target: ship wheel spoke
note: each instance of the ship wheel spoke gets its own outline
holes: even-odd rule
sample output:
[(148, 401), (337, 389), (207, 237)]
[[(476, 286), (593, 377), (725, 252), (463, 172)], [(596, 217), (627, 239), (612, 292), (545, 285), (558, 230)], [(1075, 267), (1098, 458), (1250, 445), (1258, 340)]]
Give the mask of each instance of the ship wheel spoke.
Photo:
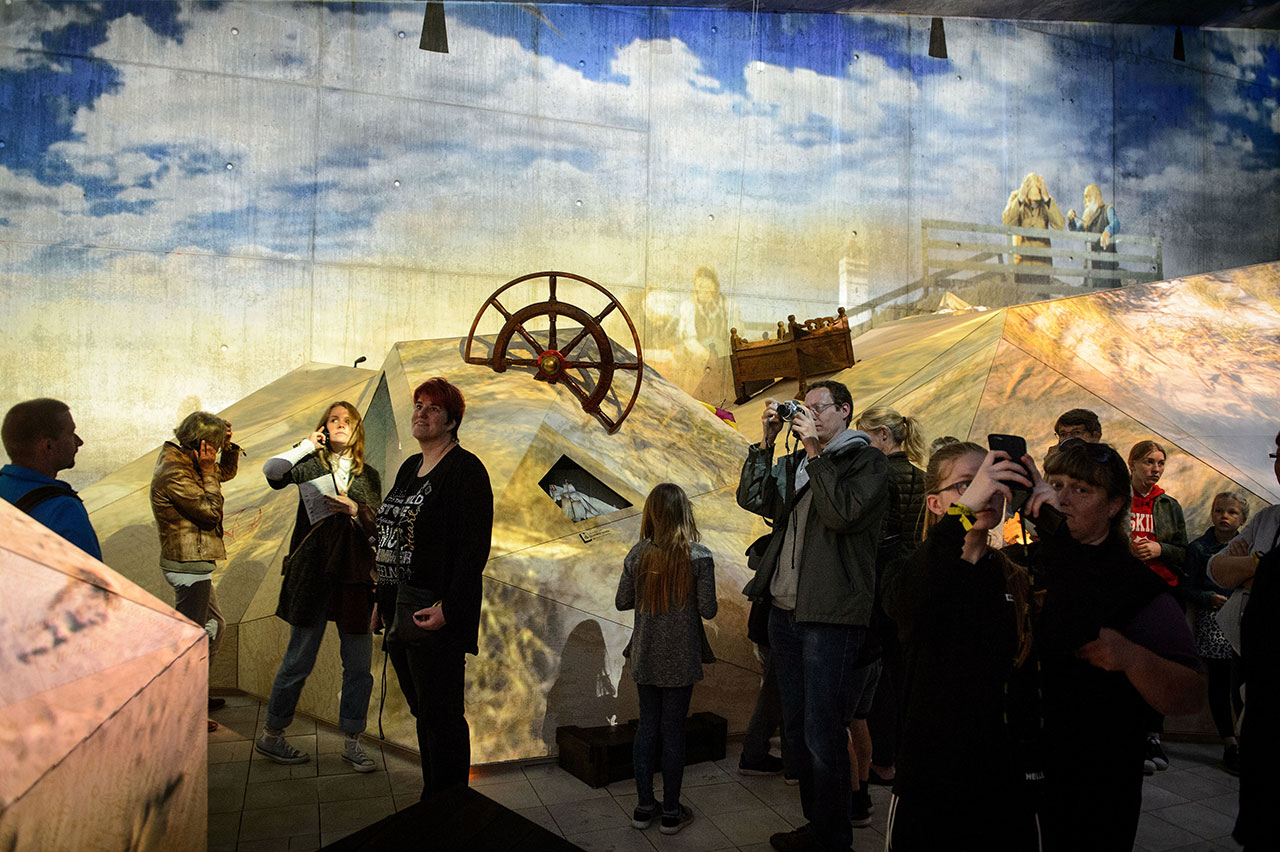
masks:
[(527, 331), (519, 321), (513, 321), (514, 330), (532, 347), (534, 352), (539, 354), (544, 351), (542, 344), (538, 342), (534, 336)]
[(590, 334), (590, 330), (584, 327), (576, 336), (572, 338), (570, 342), (560, 350), (564, 353), (567, 354), (571, 352)]

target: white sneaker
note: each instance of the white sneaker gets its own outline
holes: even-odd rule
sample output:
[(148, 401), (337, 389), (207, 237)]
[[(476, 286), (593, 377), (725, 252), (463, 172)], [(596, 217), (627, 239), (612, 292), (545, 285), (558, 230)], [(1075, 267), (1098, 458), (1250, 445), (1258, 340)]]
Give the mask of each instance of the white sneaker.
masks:
[(344, 750), (342, 756), (356, 771), (364, 773), (375, 771), (377, 767), (376, 762), (364, 751), (358, 738), (345, 737)]

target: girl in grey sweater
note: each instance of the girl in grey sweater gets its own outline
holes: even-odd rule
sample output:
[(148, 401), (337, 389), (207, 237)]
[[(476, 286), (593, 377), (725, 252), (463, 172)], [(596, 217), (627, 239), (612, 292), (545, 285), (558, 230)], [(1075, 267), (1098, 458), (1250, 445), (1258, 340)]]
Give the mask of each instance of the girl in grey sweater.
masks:
[(632, 754), (639, 802), (633, 815), (633, 827), (646, 829), (658, 813), (653, 787), (653, 770), (661, 731), (664, 797), (660, 831), (665, 834), (677, 834), (694, 816), (679, 800), (685, 760), (685, 723), (694, 683), (703, 678), (703, 663), (714, 661), (700, 620), (715, 617), (717, 606), (712, 553), (701, 544), (689, 500), (680, 487), (666, 482), (655, 487), (646, 500), (642, 516), (641, 539), (627, 554), (615, 599), (619, 611), (636, 609), (633, 636), (623, 654), (629, 658), (639, 697), (639, 721)]

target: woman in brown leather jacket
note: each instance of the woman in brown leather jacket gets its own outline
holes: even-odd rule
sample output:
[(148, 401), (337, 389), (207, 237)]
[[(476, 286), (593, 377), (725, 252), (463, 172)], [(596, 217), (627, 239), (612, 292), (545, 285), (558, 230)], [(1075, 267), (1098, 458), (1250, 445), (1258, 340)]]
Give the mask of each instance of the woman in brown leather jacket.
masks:
[[(158, 457), (151, 485), (150, 499), (161, 545), (160, 566), (166, 579), (175, 590), (175, 610), (205, 628), (210, 637), (209, 656), (211, 662), (220, 645), (225, 625), (212, 584), (215, 561), (226, 556), (222, 539), (223, 503), (221, 483), (236, 476), (240, 448), (232, 442), (231, 424), (214, 414), (198, 411), (187, 416), (175, 430), (175, 440), (164, 444)], [(209, 720), (209, 731), (216, 729), (216, 723)]]

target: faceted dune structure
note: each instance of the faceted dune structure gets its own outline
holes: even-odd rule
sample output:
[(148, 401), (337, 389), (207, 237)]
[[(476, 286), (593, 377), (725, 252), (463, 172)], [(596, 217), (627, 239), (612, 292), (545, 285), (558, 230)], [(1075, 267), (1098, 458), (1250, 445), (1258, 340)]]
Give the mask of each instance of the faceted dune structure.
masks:
[(204, 632), (153, 597), (8, 504), (0, 500), (0, 570), (4, 592), (0, 597), (0, 822), (0, 849), (165, 850), (204, 848), (207, 805), (205, 705), (207, 684), (207, 641)]
[[(670, 383), (649, 371), (638, 401), (618, 433), (611, 435), (562, 387), (536, 381), (523, 369), (501, 373), (462, 362), (460, 339), (397, 343), (380, 372), (308, 364), (224, 410), (247, 454), (237, 478), (225, 484), (228, 558), (213, 579), (229, 628), (212, 673), (213, 686), (235, 687), (265, 699), (288, 640), (288, 626), (274, 616), (280, 585), (280, 569), (298, 504), (295, 489), (271, 491), (260, 471), (262, 462), (307, 435), (328, 402), (349, 399), (365, 414), (367, 462), (379, 469), (388, 488), (402, 460), (418, 450), (408, 431), (412, 389), (431, 376), (442, 375), (461, 388), (468, 403), (459, 438), (486, 463), (495, 497), (494, 543), (486, 570), (479, 657), (468, 659), (468, 708), (475, 763), (544, 756), (554, 750), (557, 725), (596, 725), (636, 718), (636, 695), (621, 653), (630, 635), (631, 613), (618, 613), (612, 606), (623, 557), (639, 536), (640, 512), (649, 489), (663, 481), (678, 482), (692, 498), (703, 539), (715, 554), (721, 613), (706, 628), (718, 659), (694, 694), (694, 710), (709, 709), (729, 718), (730, 730), (744, 730), (758, 687), (760, 670), (746, 636), (745, 545), (766, 530), (761, 520), (738, 509), (733, 498), (747, 439)], [(147, 496), (154, 451), (86, 490), (84, 496), (103, 544), (105, 560), (166, 600), (172, 596), (158, 569), (158, 544)], [(540, 484), (566, 464), (631, 505), (575, 523)], [(331, 627), (300, 701), (299, 711), (336, 723), (340, 670), (336, 635)], [(382, 722), (387, 739), (414, 749), (416, 732), (393, 673), (389, 673)], [(369, 730), (375, 734), (382, 679), (376, 676)], [(375, 676), (383, 661), (375, 655)]]
[[(929, 439), (947, 434), (985, 444), (988, 433), (1023, 434), (1038, 463), (1056, 441), (1052, 429), (1058, 414), (1075, 407), (1095, 410), (1103, 423), (1103, 439), (1125, 454), (1136, 441), (1151, 438), (1165, 444), (1170, 456), (1160, 484), (1182, 504), (1192, 536), (1206, 530), (1212, 495), (1229, 487), (1248, 491), (1255, 509), (1280, 499), (1270, 458), (1280, 417), (1280, 262), (989, 311), (977, 311), (912, 318), (871, 330), (855, 339), (856, 366), (830, 376), (850, 386), (856, 414), (873, 405), (887, 405), (920, 419)], [(767, 397), (790, 398), (797, 383), (782, 383), (732, 411), (750, 439)]]
[[(1038, 464), (1056, 439), (1052, 430), (1058, 414), (1073, 408), (1093, 409), (1103, 422), (1103, 439), (1125, 454), (1139, 440), (1154, 439), (1165, 445), (1169, 459), (1160, 484), (1182, 504), (1192, 539), (1207, 530), (1212, 496), (1226, 490), (1245, 490), (1254, 511), (1280, 499), (1270, 454), (1280, 422), (1280, 262), (989, 311), (976, 311), (911, 318), (866, 332), (853, 342), (858, 364), (831, 376), (851, 388), (855, 415), (871, 405), (887, 405), (920, 419), (929, 440), (947, 434), (985, 444), (989, 433), (1023, 434)], [(733, 411), (747, 436), (754, 439), (765, 397), (791, 398), (797, 383), (782, 383)], [(1197, 719), (1169, 719), (1168, 730), (1213, 731), (1207, 710)]]

